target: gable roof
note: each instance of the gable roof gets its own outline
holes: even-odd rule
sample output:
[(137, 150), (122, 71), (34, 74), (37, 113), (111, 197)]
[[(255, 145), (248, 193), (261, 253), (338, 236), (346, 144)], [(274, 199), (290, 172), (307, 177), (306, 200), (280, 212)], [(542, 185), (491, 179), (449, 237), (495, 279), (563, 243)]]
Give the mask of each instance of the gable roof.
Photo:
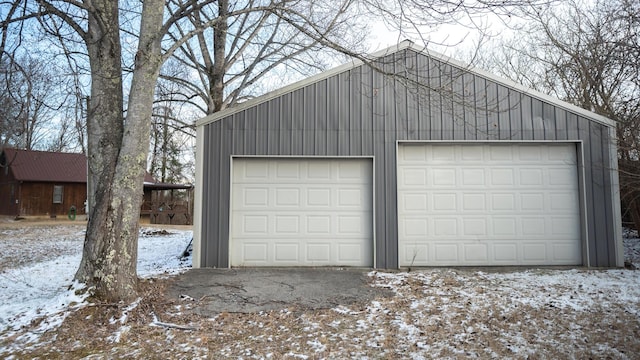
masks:
[[(372, 61), (398, 52), (409, 49), (481, 77), (524, 94), (610, 127), (615, 127), (615, 121), (564, 101), (526, 87), (509, 79), (502, 78), (483, 70), (464, 63), (416, 44), (409, 40), (405, 40), (397, 44), (364, 57)], [(362, 60), (355, 59), (350, 62), (294, 83), (279, 89), (202, 118), (196, 122), (196, 126), (202, 126), (219, 120), (228, 116), (302, 88), (308, 85), (328, 78), (355, 68), (364, 64)]]
[[(84, 154), (78, 153), (69, 153), (22, 150), (10, 148), (5, 148), (3, 152), (5, 160), (17, 181), (44, 182), (49, 182), (86, 183), (87, 179), (87, 158)], [(144, 183), (146, 187), (152, 187), (156, 185), (160, 187), (173, 188), (189, 188), (193, 185), (167, 184), (157, 182), (149, 172), (145, 172)]]
[(50, 152), (5, 148), (3, 152), (5, 156), (5, 161), (8, 165), (16, 180), (20, 181), (57, 182), (85, 183), (87, 180), (87, 159), (84, 154), (74, 153), (68, 153)]

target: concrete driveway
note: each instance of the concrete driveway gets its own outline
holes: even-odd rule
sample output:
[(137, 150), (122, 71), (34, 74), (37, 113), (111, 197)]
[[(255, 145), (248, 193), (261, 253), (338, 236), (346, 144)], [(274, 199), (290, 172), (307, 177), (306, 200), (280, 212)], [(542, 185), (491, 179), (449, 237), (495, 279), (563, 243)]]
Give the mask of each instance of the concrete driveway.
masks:
[(309, 309), (330, 308), (340, 305), (346, 305), (356, 302), (369, 301), (377, 297), (394, 295), (388, 290), (368, 286), (368, 269), (312, 268), (291, 268), (281, 269), (265, 268), (209, 269), (193, 269), (178, 276), (168, 289), (167, 295), (172, 298), (196, 302), (194, 311), (203, 315), (222, 312), (235, 312), (246, 313), (289, 308), (298, 308)]

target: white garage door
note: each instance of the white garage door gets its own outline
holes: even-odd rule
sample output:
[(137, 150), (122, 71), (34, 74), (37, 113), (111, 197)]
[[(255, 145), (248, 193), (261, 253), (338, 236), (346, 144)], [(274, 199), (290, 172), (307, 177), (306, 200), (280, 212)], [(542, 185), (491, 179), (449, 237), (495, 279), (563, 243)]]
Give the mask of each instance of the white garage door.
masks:
[(398, 188), (399, 260), (401, 266), (500, 265), (576, 265), (582, 263), (580, 240), (580, 221), (576, 151), (575, 144), (401, 144), (398, 150)]
[(294, 159), (238, 158), (233, 160), (231, 232), (230, 247), (230, 266), (372, 266), (373, 258), (372, 212), (372, 165), (370, 159)]

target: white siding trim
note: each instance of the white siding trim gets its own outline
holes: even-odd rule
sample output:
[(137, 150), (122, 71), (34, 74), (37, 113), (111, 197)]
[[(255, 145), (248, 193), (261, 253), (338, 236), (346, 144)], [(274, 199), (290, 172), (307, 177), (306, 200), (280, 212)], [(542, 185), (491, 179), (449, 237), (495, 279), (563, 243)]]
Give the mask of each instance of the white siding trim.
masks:
[(577, 157), (578, 165), (580, 206), (581, 224), (581, 233), (583, 240), (583, 265), (587, 267), (591, 267), (590, 259), (589, 238), (587, 208), (586, 178), (585, 174), (584, 145), (582, 140), (576, 142), (577, 144)]
[(203, 203), (202, 199), (203, 189), (203, 183), (204, 179), (203, 172), (204, 140), (204, 127), (197, 127), (196, 132), (195, 176), (194, 205), (193, 230), (193, 242), (192, 265), (193, 268), (200, 268), (202, 256), (201, 249), (202, 240), (201, 236), (202, 232), (202, 209)]
[(616, 248), (616, 267), (624, 267), (624, 248), (622, 236), (622, 225), (621, 204), (619, 184), (617, 143), (616, 128), (613, 127), (609, 129), (610, 140), (609, 149), (610, 157), (609, 162), (610, 166), (611, 192), (613, 210), (613, 223)]

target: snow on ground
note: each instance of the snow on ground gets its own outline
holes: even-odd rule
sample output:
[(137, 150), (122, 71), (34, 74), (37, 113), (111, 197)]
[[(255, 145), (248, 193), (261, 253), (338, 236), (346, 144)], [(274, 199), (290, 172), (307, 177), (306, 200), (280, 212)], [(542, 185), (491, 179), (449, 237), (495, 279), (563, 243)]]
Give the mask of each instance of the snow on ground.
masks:
[(640, 238), (638, 235), (638, 231), (625, 229), (623, 233), (624, 252), (624, 256), (625, 262), (631, 263), (636, 269), (640, 269)]
[[(544, 269), (484, 271), (445, 268), (403, 272), (369, 272), (372, 286), (391, 289), (396, 296), (381, 298), (366, 304), (340, 305), (331, 310), (312, 312), (277, 311), (254, 314), (222, 314), (197, 322), (185, 312), (186, 306), (181, 303), (173, 311), (157, 314), (172, 322), (193, 325), (193, 331), (175, 330), (158, 331), (156, 327), (127, 321), (126, 315), (112, 318), (109, 323), (118, 329), (105, 338), (106, 357), (162, 357), (173, 353), (175, 358), (209, 358), (217, 356), (239, 358), (513, 358), (637, 358), (640, 346), (640, 272), (626, 269), (592, 270), (579, 268), (567, 270)], [(48, 227), (31, 231), (20, 229), (0, 231), (0, 343), (19, 333), (13, 344), (0, 349), (0, 354), (21, 353), (23, 344), (46, 345), (37, 342), (39, 334), (59, 325), (71, 309), (87, 302), (75, 292), (81, 287), (71, 281), (79, 263), (83, 234), (82, 229)], [(191, 260), (182, 261), (178, 259), (192, 237), (191, 232), (172, 230), (166, 235), (144, 229), (139, 239), (138, 274), (143, 277), (167, 276), (188, 268)], [(637, 233), (626, 231), (624, 242), (625, 261), (640, 267), (640, 240)], [(45, 319), (30, 331), (17, 332), (20, 327), (29, 325), (37, 316)], [(73, 348), (93, 345), (74, 340)], [(123, 314), (134, 310), (139, 302), (133, 302)]]
[[(36, 318), (46, 316), (50, 321), (43, 322), (37, 332), (45, 331), (48, 327), (54, 327), (64, 320), (67, 308), (81, 305), (87, 295), (76, 295), (82, 293), (82, 286), (72, 281), (80, 262), (84, 235), (82, 227), (60, 227), (47, 227), (8, 229), (0, 231), (0, 252), (2, 260), (0, 270), (0, 333), (9, 330), (0, 340), (32, 322)], [(193, 236), (191, 231), (170, 230), (168, 235), (161, 232), (155, 233), (149, 229), (142, 229), (139, 239), (138, 264), (138, 273), (141, 278), (164, 274), (174, 274), (184, 270), (190, 266), (190, 259), (183, 260), (179, 258)], [(9, 262), (18, 265), (12, 267)]]
[[(629, 347), (638, 347), (638, 339), (633, 339), (633, 344), (625, 342), (632, 339), (618, 338), (616, 333), (624, 326), (633, 326), (627, 332), (637, 334), (640, 315), (640, 272), (622, 269), (606, 270), (587, 270), (581, 269), (563, 270), (535, 269), (523, 271), (491, 272), (445, 269), (428, 269), (415, 272), (394, 274), (371, 272), (375, 286), (390, 288), (406, 303), (405, 309), (391, 313), (392, 332), (401, 334), (398, 346), (404, 349), (403, 354), (409, 358), (452, 357), (462, 356), (478, 358), (529, 357), (583, 357), (588, 354), (612, 358), (632, 358), (638, 354), (629, 353)], [(382, 315), (388, 306), (373, 303), (366, 309), (369, 313)], [(375, 330), (381, 316), (375, 316), (366, 325)]]

